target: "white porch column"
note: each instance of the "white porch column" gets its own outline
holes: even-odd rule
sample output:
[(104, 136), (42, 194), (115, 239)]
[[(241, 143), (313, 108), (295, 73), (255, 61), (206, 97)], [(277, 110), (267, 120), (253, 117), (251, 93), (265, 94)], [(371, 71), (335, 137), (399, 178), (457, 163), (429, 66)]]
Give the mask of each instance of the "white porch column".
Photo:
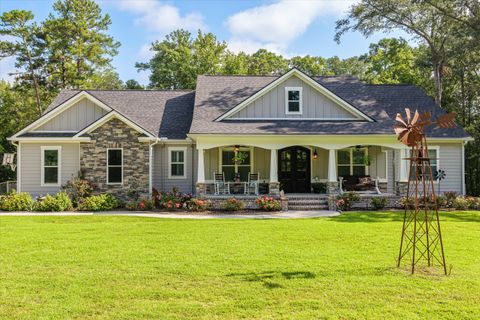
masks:
[(270, 151), (271, 155), (270, 164), (270, 183), (274, 182), (278, 182), (278, 173), (277, 171), (278, 167), (277, 154), (277, 150), (275, 149), (271, 149)]
[(331, 182), (337, 182), (336, 160), (336, 149), (329, 149), (328, 171), (328, 181)]
[(200, 183), (205, 183), (205, 175), (204, 156), (204, 149), (202, 148), (198, 148), (198, 161), (197, 166), (198, 164), (197, 171), (197, 184)]

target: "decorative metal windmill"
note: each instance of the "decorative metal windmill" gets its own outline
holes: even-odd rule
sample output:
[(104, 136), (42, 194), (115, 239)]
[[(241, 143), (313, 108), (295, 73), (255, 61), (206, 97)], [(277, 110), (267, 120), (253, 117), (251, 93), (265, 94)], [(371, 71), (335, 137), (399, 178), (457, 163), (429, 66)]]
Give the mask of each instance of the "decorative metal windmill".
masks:
[(435, 125), (441, 128), (451, 128), (456, 126), (454, 119), (457, 114), (451, 113), (440, 116), (435, 121), (431, 121), (431, 115), (428, 111), (420, 115), (417, 110), (413, 115), (410, 109), (405, 108), (406, 120), (398, 113), (396, 117), (397, 124), (393, 127), (400, 142), (409, 147), (412, 153), (405, 159), (409, 161), (409, 174), (404, 214), (404, 219), (399, 254), (397, 262), (398, 268), (403, 260), (410, 259), (411, 273), (415, 272), (415, 267), (421, 260), (426, 260), (429, 267), (438, 263), (447, 274), (437, 203), (434, 187), (432, 170), (430, 164), (433, 159), (429, 156), (427, 140), (424, 131), (425, 127)]

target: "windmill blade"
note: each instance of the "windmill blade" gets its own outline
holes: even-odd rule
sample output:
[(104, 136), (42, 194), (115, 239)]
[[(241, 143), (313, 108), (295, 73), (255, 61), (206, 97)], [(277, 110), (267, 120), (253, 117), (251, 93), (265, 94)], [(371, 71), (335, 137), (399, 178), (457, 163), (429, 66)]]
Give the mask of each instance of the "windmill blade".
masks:
[(411, 112), (409, 108), (405, 108), (406, 116), (406, 120), (408, 121), (406, 121), (409, 125), (411, 122)]
[(420, 115), (419, 114), (417, 110), (416, 110), (414, 114), (414, 116), (411, 122), (410, 123), (413, 127), (417, 122), (418, 120)]
[(433, 122), (431, 120), (431, 113), (427, 111), (420, 115), (420, 123), (422, 127), (428, 126), (432, 124)]
[(456, 123), (454, 121), (455, 116), (456, 118), (456, 113), (454, 112), (452, 112), (447, 114), (439, 116), (436, 121), (437, 126), (441, 128), (452, 128), (456, 127)]
[(405, 121), (403, 119), (402, 115), (399, 113), (397, 113), (396, 117), (396, 121), (401, 122), (399, 123), (403, 124), (404, 127), (407, 127), (407, 125)]
[(394, 128), (395, 133), (398, 135), (399, 135), (404, 132), (409, 130), (407, 129), (408, 128), (402, 125), (395, 125)]

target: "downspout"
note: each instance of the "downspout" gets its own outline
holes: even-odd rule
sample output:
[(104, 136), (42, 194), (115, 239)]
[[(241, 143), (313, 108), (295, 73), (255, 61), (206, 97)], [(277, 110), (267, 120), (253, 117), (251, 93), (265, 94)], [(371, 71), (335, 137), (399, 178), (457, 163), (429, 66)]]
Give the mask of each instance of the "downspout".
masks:
[(465, 144), (467, 143), (465, 140), (463, 143), (462, 141), (461, 162), (461, 170), (462, 178), (461, 176), (462, 190), (462, 195), (464, 195), (466, 194), (465, 175)]
[(154, 143), (150, 143), (149, 146), (149, 193), (150, 197), (152, 195), (153, 183), (153, 146), (159, 143), (159, 138), (156, 138)]
[(19, 144), (17, 144), (13, 141), (11, 141), (11, 144), (16, 147), (17, 153), (17, 158), (16, 177), (16, 190), (19, 194), (21, 192), (20, 187), (21, 186), (20, 179), (20, 174), (19, 174), (21, 169), (20, 168), (20, 153)]
[(194, 194), (195, 192), (196, 191), (194, 177), (195, 179), (194, 168), (195, 168), (194, 163), (195, 163), (194, 154), (195, 151), (194, 144), (193, 140), (189, 138), (186, 139), (189, 140), (191, 145), (191, 155), (192, 153), (191, 160), (191, 193)]

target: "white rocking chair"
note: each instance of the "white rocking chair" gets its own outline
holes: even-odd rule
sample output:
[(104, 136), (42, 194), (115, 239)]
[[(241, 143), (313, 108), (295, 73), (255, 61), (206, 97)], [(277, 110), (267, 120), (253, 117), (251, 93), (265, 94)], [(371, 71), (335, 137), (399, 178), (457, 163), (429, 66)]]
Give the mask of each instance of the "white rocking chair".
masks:
[(228, 187), (225, 181), (225, 178), (224, 173), (220, 173), (214, 172), (213, 177), (214, 175), (214, 191), (215, 195), (219, 195), (220, 193), (224, 194), (228, 193)]
[(248, 192), (249, 194), (252, 190), (255, 195), (259, 195), (259, 185), (260, 181), (259, 174), (258, 172), (256, 173), (249, 173), (248, 178), (247, 186)]

